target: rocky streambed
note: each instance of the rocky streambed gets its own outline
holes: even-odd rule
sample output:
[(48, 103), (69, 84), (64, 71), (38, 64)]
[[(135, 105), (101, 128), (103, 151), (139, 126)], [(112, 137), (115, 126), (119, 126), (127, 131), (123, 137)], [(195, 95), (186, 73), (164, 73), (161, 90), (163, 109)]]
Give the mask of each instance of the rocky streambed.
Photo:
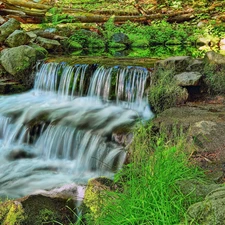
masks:
[[(151, 92), (155, 86), (156, 88), (165, 73), (169, 71), (170, 82), (167, 82), (168, 87), (174, 87), (174, 89), (167, 88), (160, 96), (154, 98), (149, 94), (149, 102), (155, 114), (153, 121), (155, 130), (165, 127), (169, 136), (172, 126), (176, 125), (182, 127), (187, 137), (187, 150), (190, 154), (190, 160), (204, 169), (209, 179), (209, 183), (203, 184), (192, 180), (185, 183), (181, 184), (181, 190), (185, 193), (191, 192), (204, 198), (204, 200), (191, 206), (188, 210), (189, 220), (199, 224), (224, 224), (225, 218), (224, 206), (225, 198), (224, 177), (225, 167), (225, 56), (219, 54), (212, 51), (206, 53), (204, 58), (200, 59), (195, 59), (189, 56), (173, 57), (163, 60), (159, 60), (155, 63), (150, 59), (139, 59), (139, 61), (132, 61), (132, 65), (134, 64), (144, 66), (152, 71), (151, 79), (149, 82), (149, 87), (146, 91)], [(38, 37), (33, 34), (29, 34), (15, 30), (19, 29), (19, 25), (17, 21), (11, 19), (7, 22), (10, 27), (6, 33), (4, 26), (0, 28), (1, 35), (0, 43), (6, 45), (6, 44), (11, 48), (4, 48), (1, 52), (0, 60), (1, 94), (8, 94), (22, 92), (29, 89), (33, 84), (34, 77), (31, 72), (38, 59), (46, 59), (49, 50), (48, 43), (42, 44), (31, 41)], [(77, 207), (80, 200), (83, 196), (84, 190), (80, 187), (71, 185), (66, 187), (49, 192), (41, 192), (19, 199), (7, 201), (0, 204), (0, 218), (1, 224), (29, 224), (29, 221), (37, 221), (37, 224), (42, 224), (50, 220), (55, 220), (60, 221), (64, 224), (68, 224), (73, 217), (67, 209)], [(88, 190), (97, 195), (103, 190), (110, 189), (111, 183), (101, 179), (98, 179), (89, 181)], [(52, 48), (59, 48), (58, 44), (55, 41)], [(13, 34), (7, 41), (4, 40)], [(22, 35), (19, 39), (17, 35)], [(73, 201), (68, 201), (68, 199), (73, 199)], [(90, 201), (86, 200), (90, 206)], [(80, 192), (80, 196), (76, 195)], [(65, 219), (65, 214), (68, 215)]]

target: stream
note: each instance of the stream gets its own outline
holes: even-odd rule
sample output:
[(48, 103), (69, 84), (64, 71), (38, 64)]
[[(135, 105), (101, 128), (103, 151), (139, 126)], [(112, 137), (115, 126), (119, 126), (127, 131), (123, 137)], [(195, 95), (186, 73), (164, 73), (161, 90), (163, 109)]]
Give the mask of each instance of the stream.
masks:
[(115, 172), (122, 166), (126, 157), (125, 144), (116, 142), (117, 136), (123, 134), (139, 120), (149, 120), (153, 115), (148, 104), (146, 88), (149, 84), (151, 74), (146, 68), (137, 66), (110, 66), (106, 67), (97, 65), (77, 64), (72, 66), (62, 63), (52, 62), (48, 63), (38, 64), (33, 89), (25, 93), (0, 97), (0, 198), (18, 198), (40, 190), (47, 190), (71, 183), (86, 184), (88, 179), (100, 176), (112, 177)]

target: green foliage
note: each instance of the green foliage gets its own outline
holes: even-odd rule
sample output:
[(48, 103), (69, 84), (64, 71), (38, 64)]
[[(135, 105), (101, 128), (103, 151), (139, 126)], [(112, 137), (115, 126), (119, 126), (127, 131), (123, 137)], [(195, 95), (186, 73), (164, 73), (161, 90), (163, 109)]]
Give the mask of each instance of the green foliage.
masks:
[(83, 48), (103, 48), (105, 47), (105, 43), (104, 41), (97, 33), (82, 29), (75, 31), (72, 36), (71, 36), (67, 42), (76, 42), (80, 44)]
[(189, 195), (183, 195), (176, 184), (179, 181), (190, 179), (199, 176), (197, 169), (190, 167), (186, 156), (182, 151), (184, 147), (184, 135), (176, 130), (173, 130), (173, 139), (168, 139), (166, 134), (162, 132), (157, 135), (153, 134), (151, 124), (146, 127), (142, 125), (136, 130), (133, 143), (131, 147), (132, 161), (116, 175), (115, 180), (119, 188), (118, 192), (111, 192), (106, 196), (107, 200), (107, 204), (101, 209), (101, 214), (96, 220), (95, 224), (102, 224), (106, 225), (121, 224), (133, 225), (140, 224), (160, 224), (165, 225), (178, 224), (181, 220), (187, 208), (195, 199), (191, 199)]

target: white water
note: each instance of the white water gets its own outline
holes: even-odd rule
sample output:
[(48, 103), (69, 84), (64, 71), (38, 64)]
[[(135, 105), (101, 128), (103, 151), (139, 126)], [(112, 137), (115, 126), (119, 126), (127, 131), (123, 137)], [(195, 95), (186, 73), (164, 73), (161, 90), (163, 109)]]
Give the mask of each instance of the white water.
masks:
[[(17, 95), (0, 97), (0, 196), (13, 198), (23, 196), (42, 189), (51, 189), (69, 183), (85, 184), (89, 178), (100, 176), (113, 176), (113, 173), (121, 167), (126, 156), (125, 149), (112, 141), (112, 133), (122, 126), (131, 126), (137, 119), (142, 118), (148, 119), (152, 117), (143, 88), (149, 75), (143, 68), (134, 68), (117, 69), (116, 75), (113, 79), (113, 68), (98, 67), (95, 71), (88, 72), (88, 65), (67, 66), (62, 64), (51, 63), (42, 65), (36, 76), (34, 89), (26, 93)], [(116, 82), (115, 89), (115, 102), (109, 99), (112, 90), (110, 90), (112, 79)]]

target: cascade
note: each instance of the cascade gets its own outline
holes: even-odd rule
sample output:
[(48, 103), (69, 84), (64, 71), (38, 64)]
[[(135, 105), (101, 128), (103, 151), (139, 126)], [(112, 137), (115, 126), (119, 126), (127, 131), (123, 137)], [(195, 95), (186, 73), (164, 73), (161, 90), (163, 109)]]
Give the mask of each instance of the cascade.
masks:
[(33, 89), (25, 93), (9, 96), (0, 96), (0, 197), (16, 198), (26, 195), (38, 190), (55, 188), (68, 183), (86, 184), (88, 179), (99, 176), (105, 176), (112, 177), (115, 171), (121, 168), (126, 156), (126, 152), (123, 146), (113, 140), (113, 134), (117, 132), (123, 127), (130, 127), (139, 119), (149, 119), (153, 116), (149, 108), (145, 88), (150, 75), (147, 69), (140, 67), (121, 67), (117, 66), (107, 67), (95, 65), (78, 65), (71, 66), (64, 63), (45, 63), (37, 66), (35, 80)]

